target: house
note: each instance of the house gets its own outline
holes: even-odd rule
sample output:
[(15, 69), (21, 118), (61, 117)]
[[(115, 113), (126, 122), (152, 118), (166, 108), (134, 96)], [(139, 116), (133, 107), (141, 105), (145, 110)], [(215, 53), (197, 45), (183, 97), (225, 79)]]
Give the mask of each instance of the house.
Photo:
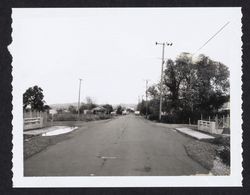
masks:
[(85, 110), (83, 111), (85, 115), (88, 114), (92, 114), (93, 113), (92, 110)]
[(107, 113), (107, 109), (101, 106), (97, 106), (99, 107), (94, 108), (91, 110), (93, 113), (94, 114), (102, 114)]
[(53, 115), (58, 113), (57, 110), (53, 109), (51, 109), (48, 111), (50, 112), (48, 113)]
[(219, 110), (219, 111), (223, 111), (230, 110), (230, 102), (225, 102), (227, 103), (224, 103), (220, 109)]

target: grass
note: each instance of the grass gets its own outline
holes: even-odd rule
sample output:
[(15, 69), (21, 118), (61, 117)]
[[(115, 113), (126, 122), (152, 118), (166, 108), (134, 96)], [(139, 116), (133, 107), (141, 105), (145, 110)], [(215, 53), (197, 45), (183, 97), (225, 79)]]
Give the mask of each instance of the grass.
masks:
[(219, 146), (209, 143), (196, 140), (197, 141), (192, 141), (185, 145), (185, 150), (186, 148), (187, 153), (190, 157), (198, 162), (202, 165), (209, 170), (211, 170), (213, 167), (213, 163), (216, 156), (216, 150), (219, 149)]
[(213, 140), (199, 141), (198, 140), (192, 141), (185, 145), (185, 150), (186, 148), (187, 153), (190, 157), (198, 162), (210, 171), (213, 168), (216, 157), (219, 157), (225, 165), (230, 166), (230, 137), (225, 137), (219, 136), (221, 137), (217, 137)]

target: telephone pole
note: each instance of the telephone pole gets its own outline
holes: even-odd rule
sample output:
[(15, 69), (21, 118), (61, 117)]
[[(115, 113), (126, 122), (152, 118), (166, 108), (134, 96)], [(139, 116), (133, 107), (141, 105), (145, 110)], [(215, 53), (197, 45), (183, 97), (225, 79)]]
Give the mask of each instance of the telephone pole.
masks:
[(146, 97), (146, 119), (148, 115), (148, 99), (147, 101), (148, 93), (147, 94), (148, 86), (148, 81), (150, 80), (146, 79), (146, 89), (145, 93)]
[(159, 114), (159, 121), (161, 121), (162, 105), (162, 95), (163, 79), (163, 66), (165, 62), (164, 57), (164, 55), (165, 45), (170, 46), (172, 46), (172, 43), (164, 42), (161, 43), (157, 42), (156, 41), (156, 45), (162, 45), (162, 59), (161, 72), (160, 87), (160, 99)]
[(82, 79), (79, 79), (79, 88), (78, 101), (78, 119), (79, 121), (80, 113), (80, 97), (81, 89), (81, 85)]

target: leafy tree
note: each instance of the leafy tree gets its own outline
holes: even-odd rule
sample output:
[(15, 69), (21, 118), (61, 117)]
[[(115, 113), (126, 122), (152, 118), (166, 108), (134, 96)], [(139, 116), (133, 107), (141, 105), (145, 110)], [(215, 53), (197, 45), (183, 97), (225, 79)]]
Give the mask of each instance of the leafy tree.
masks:
[[(171, 121), (178, 120), (182, 121), (192, 116), (196, 116), (202, 114), (215, 114), (223, 104), (229, 100), (229, 70), (224, 64), (212, 60), (208, 57), (204, 55), (200, 55), (198, 59), (194, 61), (191, 54), (185, 53), (181, 53), (174, 61), (170, 59), (167, 61), (163, 76), (163, 104), (162, 111), (167, 113), (172, 117)], [(149, 114), (155, 118), (159, 113), (159, 84), (149, 87), (148, 92), (151, 99), (149, 102)], [(142, 104), (137, 106), (143, 107)]]
[(48, 105), (44, 105), (44, 111), (49, 112), (49, 110), (52, 108)]
[(121, 115), (123, 110), (121, 105), (120, 104), (117, 108), (116, 114)]
[(200, 54), (198, 62), (196, 64), (196, 68), (197, 72), (196, 76), (197, 78), (195, 84), (195, 88), (197, 92), (198, 96), (197, 106), (201, 108), (201, 110), (206, 111), (210, 111), (214, 109), (218, 109), (220, 107), (228, 100), (229, 92), (229, 71), (227, 67), (223, 64), (218, 62), (213, 61), (206, 56)]
[(34, 111), (44, 111), (46, 107), (44, 107), (44, 102), (45, 104), (43, 92), (42, 88), (38, 87), (39, 86), (35, 86), (27, 89), (23, 95), (23, 108), (26, 109), (29, 104), (31, 110)]
[(165, 87), (165, 95), (167, 95), (166, 92), (169, 91), (170, 93), (168, 96), (168, 98), (172, 100), (172, 105), (170, 106), (174, 109), (178, 109), (179, 95), (181, 81), (183, 80), (183, 75), (181, 72), (181, 63), (175, 63), (171, 60), (168, 60), (166, 66), (166, 68), (164, 72), (164, 85), (168, 88), (166, 89)]
[(103, 106), (106, 110), (107, 108), (107, 114), (110, 114), (113, 110), (113, 109), (112, 105), (108, 104), (103, 105)]
[(88, 110), (90, 110), (98, 106), (94, 103), (94, 102), (91, 97), (86, 97), (86, 103), (87, 101), (86, 105)]
[[(68, 107), (68, 111), (72, 113), (72, 114), (76, 114), (77, 112), (77, 110), (75, 106), (71, 105)], [(80, 110), (81, 112), (81, 108), (80, 106)]]
[(147, 94), (153, 99), (159, 99), (159, 90), (157, 86), (155, 85), (150, 86), (147, 90)]
[(142, 102), (138, 103), (137, 108), (137, 110), (141, 111), (140, 112), (140, 114), (145, 115), (146, 113), (146, 103), (143, 99)]

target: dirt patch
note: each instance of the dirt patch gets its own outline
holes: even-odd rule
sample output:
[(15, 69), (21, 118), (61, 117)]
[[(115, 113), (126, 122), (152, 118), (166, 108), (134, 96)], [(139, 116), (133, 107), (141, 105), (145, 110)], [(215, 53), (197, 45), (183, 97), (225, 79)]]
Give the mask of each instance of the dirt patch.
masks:
[(151, 171), (153, 169), (149, 166), (145, 166), (142, 168), (137, 168), (134, 170), (141, 172), (147, 172), (147, 173)]

